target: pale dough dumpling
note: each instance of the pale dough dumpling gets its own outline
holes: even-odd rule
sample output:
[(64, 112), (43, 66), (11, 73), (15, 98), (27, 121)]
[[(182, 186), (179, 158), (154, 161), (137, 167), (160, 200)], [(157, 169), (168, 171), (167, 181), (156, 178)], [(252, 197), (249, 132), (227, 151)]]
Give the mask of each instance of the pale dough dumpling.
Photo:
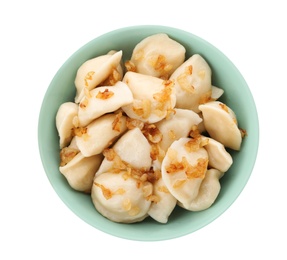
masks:
[(78, 105), (72, 102), (64, 102), (59, 108), (56, 115), (56, 126), (59, 136), (59, 142), (60, 148), (62, 148), (68, 146), (73, 136), (72, 128), (74, 127), (74, 118), (77, 116), (78, 112)]
[[(84, 157), (81, 152), (78, 152), (72, 160), (65, 165), (59, 167), (59, 171), (64, 175), (68, 182), (71, 187), (76, 190), (81, 192), (90, 193), (92, 187), (95, 174), (99, 167), (101, 163), (103, 158), (102, 154), (95, 155), (90, 157)], [(69, 149), (67, 149), (66, 153), (69, 153)]]
[(197, 197), (189, 204), (187, 204), (183, 205), (182, 203), (178, 203), (180, 206), (188, 210), (193, 211), (199, 211), (204, 210), (210, 207), (215, 201), (220, 191), (221, 187), (219, 180), (221, 178), (222, 174), (221, 172), (215, 169), (209, 169), (206, 173), (206, 175), (200, 186), (200, 188)]
[(170, 145), (176, 140), (177, 140), (182, 137), (188, 137), (189, 134), (193, 126), (197, 126), (198, 124), (202, 122), (202, 120), (199, 116), (199, 115), (194, 112), (190, 110), (184, 109), (174, 109), (175, 113), (173, 114), (168, 118), (156, 123), (157, 128), (159, 129), (162, 134), (162, 139), (160, 143), (159, 144), (161, 148), (162, 149), (166, 152)]
[(203, 147), (208, 151), (209, 162), (208, 164), (210, 168), (214, 168), (224, 173), (228, 171), (233, 162), (232, 156), (228, 153), (223, 145), (219, 142), (211, 138), (208, 138), (208, 144)]
[[(145, 171), (149, 170), (151, 166), (151, 158), (150, 156), (151, 148), (149, 143), (139, 128), (135, 128), (128, 131), (122, 135), (112, 148), (116, 154), (120, 159), (126, 163), (131, 167)], [(98, 175), (104, 172), (111, 171), (116, 165), (115, 158), (111, 159), (105, 158), (102, 163), (97, 173), (96, 174)]]
[(210, 136), (212, 138), (221, 143), (226, 147), (230, 148), (234, 150), (240, 150), (242, 139), (241, 131), (239, 130), (237, 121), (235, 113), (226, 105), (219, 101), (213, 101), (200, 105), (199, 108), (202, 112), (204, 125), (206, 130)]
[(178, 67), (184, 62), (186, 50), (181, 44), (168, 37), (168, 35), (163, 33), (159, 33), (145, 38), (141, 42), (137, 44), (133, 51), (131, 59), (126, 65), (129, 70), (135, 71), (142, 74), (149, 75), (165, 79), (168, 79), (173, 72)]
[(131, 91), (133, 95), (134, 99), (132, 104), (128, 105), (122, 107), (123, 111), (131, 118), (140, 120), (144, 122), (154, 123), (159, 121), (166, 117), (171, 112), (175, 105), (176, 99), (174, 90), (174, 86), (173, 82), (167, 80), (163, 80), (152, 76), (144, 75), (138, 73), (132, 72), (127, 72), (123, 78), (123, 82), (127, 84)]
[[(197, 128), (199, 132), (199, 133), (203, 133), (206, 132), (206, 131), (203, 120), (197, 125)], [(202, 119), (203, 117), (201, 112), (197, 113), (200, 118)]]
[(79, 105), (78, 117), (80, 126), (86, 126), (95, 119), (107, 113), (116, 111), (118, 109), (122, 106), (127, 105), (133, 102), (133, 96), (129, 88), (125, 83), (119, 81), (113, 86), (106, 86), (98, 87), (88, 92), (81, 101)]
[(151, 204), (149, 197), (152, 193), (152, 184), (148, 182), (141, 182), (131, 177), (126, 179), (127, 172), (123, 171), (119, 173), (111, 173), (109, 172), (103, 173), (95, 177), (91, 195), (93, 203), (98, 212), (107, 218), (115, 222), (130, 223), (141, 221), (148, 216), (147, 213)]
[(75, 135), (77, 145), (82, 154), (87, 157), (101, 153), (105, 148), (109, 146), (113, 143), (115, 139), (125, 132), (127, 128), (126, 125), (126, 117), (119, 114), (108, 114), (96, 119), (86, 127), (79, 127), (74, 130), (76, 137)]
[(84, 62), (79, 68), (76, 75), (75, 82), (77, 93), (76, 92), (75, 102), (78, 103), (81, 101), (85, 94), (85, 90), (91, 90), (97, 86), (105, 80), (111, 75), (117, 74), (118, 80), (121, 80), (122, 74), (121, 67), (119, 66), (121, 61), (122, 55), (122, 50), (117, 52), (111, 52), (105, 55), (102, 55)]
[(149, 216), (153, 218), (155, 220), (161, 223), (167, 223), (168, 219), (170, 215), (174, 209), (177, 203), (177, 201), (175, 197), (170, 193), (162, 179), (162, 178), (157, 179), (153, 184), (153, 193), (157, 199), (157, 200), (152, 202), (151, 206), (148, 212)]
[(199, 110), (198, 108), (199, 104), (204, 103), (210, 99), (212, 91), (211, 78), (211, 70), (208, 64), (200, 54), (195, 54), (186, 61), (171, 75), (170, 80), (173, 80), (175, 83), (176, 97), (176, 107), (179, 108), (188, 109), (192, 110), (197, 113)]
[(224, 94), (224, 90), (218, 87), (214, 86), (212, 86), (211, 99), (211, 100), (215, 101), (213, 100), (217, 100)]
[(163, 160), (161, 169), (163, 181), (170, 192), (176, 199), (184, 205), (189, 205), (192, 201), (198, 194), (199, 189), (202, 182), (205, 176), (207, 170), (208, 160), (208, 155), (206, 150), (202, 147), (194, 146), (194, 140), (191, 138), (181, 138), (180, 140), (174, 141), (168, 150), (166, 155)]

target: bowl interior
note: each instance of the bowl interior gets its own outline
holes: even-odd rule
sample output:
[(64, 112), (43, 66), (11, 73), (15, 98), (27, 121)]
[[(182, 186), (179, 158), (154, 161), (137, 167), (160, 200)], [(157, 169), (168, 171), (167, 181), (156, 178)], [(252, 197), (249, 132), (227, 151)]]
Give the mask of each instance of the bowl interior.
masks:
[[(211, 222), (223, 213), (235, 200), (241, 192), (249, 179), (256, 159), (259, 139), (258, 118), (255, 104), (250, 91), (244, 79), (238, 70), (224, 54), (204, 40), (190, 33), (174, 28), (159, 26), (134, 26), (120, 29), (110, 32), (91, 41), (74, 53), (62, 66), (52, 80), (45, 95), (40, 112), (38, 126), (38, 140), (40, 153), (44, 169), (51, 184), (58, 195), (71, 210), (83, 220), (92, 226), (102, 231), (118, 237), (135, 240), (149, 241), (164, 240), (179, 237), (193, 232), (198, 229), (203, 227)], [(195, 53), (202, 55), (210, 65), (213, 73), (212, 79), (214, 85), (223, 88), (225, 92), (221, 100), (233, 109), (236, 114), (240, 127), (247, 130), (248, 135), (243, 141), (241, 152), (231, 152), (234, 162), (232, 166), (221, 180), (222, 188), (219, 196), (211, 208), (200, 212), (191, 212), (178, 208), (172, 213), (167, 224), (161, 224), (149, 218), (140, 223), (128, 224), (121, 224), (112, 222), (100, 215), (93, 206), (90, 196), (72, 190), (63, 176), (59, 173), (59, 141), (55, 123), (55, 116), (60, 105), (65, 102), (74, 100), (75, 92), (74, 80), (76, 75), (76, 71), (83, 62), (91, 58), (104, 54), (113, 49), (118, 50), (123, 49), (124, 61), (130, 58), (134, 46), (144, 38), (155, 33), (167, 33), (170, 37), (184, 45), (187, 51), (186, 58)]]

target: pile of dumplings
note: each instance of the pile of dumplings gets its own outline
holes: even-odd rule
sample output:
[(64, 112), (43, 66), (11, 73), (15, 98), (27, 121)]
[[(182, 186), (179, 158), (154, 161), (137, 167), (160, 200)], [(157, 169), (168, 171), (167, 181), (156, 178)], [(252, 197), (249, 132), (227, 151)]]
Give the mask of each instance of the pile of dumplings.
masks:
[(170, 215), (177, 205), (189, 211), (200, 211), (209, 208), (215, 201), (221, 189), (220, 179), (232, 165), (233, 160), (227, 148), (239, 151), (246, 131), (239, 128), (235, 113), (225, 104), (218, 100), (224, 92), (221, 88), (211, 85), (211, 69), (205, 59), (199, 53), (186, 58), (186, 48), (163, 32), (145, 38), (136, 45), (129, 60), (123, 61), (123, 52), (114, 50), (84, 62), (78, 69), (75, 80), (76, 94), (74, 102), (63, 103), (59, 108), (56, 115), (56, 125), (59, 136), (60, 156), (60, 164), (59, 169), (71, 187), (77, 191), (90, 194), (95, 209), (105, 217), (115, 222), (128, 223), (138, 222), (150, 217), (161, 223), (167, 223)]

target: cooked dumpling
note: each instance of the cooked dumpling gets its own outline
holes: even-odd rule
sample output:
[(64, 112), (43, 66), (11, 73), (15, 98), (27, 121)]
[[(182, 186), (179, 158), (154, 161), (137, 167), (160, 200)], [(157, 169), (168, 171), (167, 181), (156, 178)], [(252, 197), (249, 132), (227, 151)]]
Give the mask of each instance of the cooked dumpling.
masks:
[(171, 112), (175, 105), (176, 99), (175, 100), (174, 86), (172, 82), (167, 80), (163, 80), (152, 76), (144, 75), (138, 73), (132, 72), (127, 72), (123, 78), (123, 82), (127, 84), (133, 94), (134, 100), (132, 104), (128, 105), (122, 107), (123, 110), (130, 118), (142, 120), (144, 122), (154, 123), (159, 121), (166, 117)]
[(214, 168), (224, 173), (229, 169), (233, 162), (233, 160), (231, 156), (226, 150), (224, 146), (219, 142), (211, 138), (208, 138), (208, 144), (203, 147), (207, 150), (209, 159), (209, 163), (208, 164), (210, 168)]
[[(139, 128), (135, 128), (128, 131), (122, 136), (120, 138), (115, 144), (112, 149), (106, 156), (101, 165), (97, 173), (97, 175), (107, 171), (116, 170), (113, 168), (120, 168), (120, 165), (115, 165), (120, 163), (119, 160), (123, 161), (131, 167), (138, 169), (145, 170), (149, 170), (151, 166), (151, 158), (150, 156), (151, 148), (149, 143)], [(115, 156), (119, 156), (119, 158), (115, 158)], [(115, 152), (115, 154), (111, 153)]]
[(106, 86), (98, 87), (88, 92), (81, 101), (79, 105), (79, 109), (78, 116), (80, 126), (86, 126), (95, 119), (107, 113), (116, 111), (118, 109), (122, 106), (129, 104), (133, 102), (133, 96), (130, 90), (126, 84), (120, 81), (119, 81), (113, 86)]
[(197, 140), (190, 138), (182, 138), (173, 142), (173, 143), (168, 150), (166, 155), (163, 160), (161, 168), (163, 181), (170, 192), (176, 199), (184, 205), (190, 205), (191, 201), (196, 198), (201, 184), (205, 176), (207, 170), (208, 160), (208, 155), (206, 150), (198, 144)]
[(224, 90), (218, 87), (214, 86), (212, 86), (211, 99), (212, 100), (216, 100), (220, 98), (224, 93)]
[(61, 150), (61, 157), (72, 157), (68, 163), (64, 162), (60, 165), (59, 170), (65, 177), (72, 188), (76, 190), (81, 192), (90, 193), (92, 187), (95, 174), (99, 167), (101, 163), (103, 158), (102, 154), (95, 155), (90, 157), (84, 157), (80, 151), (70, 147), (66, 147)]
[(206, 130), (210, 136), (212, 138), (223, 144), (226, 147), (230, 148), (234, 150), (240, 150), (242, 139), (241, 132), (238, 127), (238, 123), (236, 117), (234, 113), (228, 106), (223, 103), (219, 101), (212, 101), (205, 104), (200, 105), (199, 108), (202, 112), (204, 124)]
[(115, 173), (105, 172), (95, 177), (91, 195), (94, 206), (102, 215), (111, 220), (116, 222), (131, 223), (140, 221), (147, 217), (147, 213), (151, 204), (149, 197), (152, 193), (152, 184), (148, 182), (140, 182), (132, 177), (127, 178), (127, 171), (121, 171), (123, 172)]
[(186, 61), (171, 75), (170, 80), (174, 80), (175, 84), (176, 96), (176, 107), (179, 108), (188, 109), (192, 110), (197, 113), (199, 110), (198, 108), (199, 104), (204, 103), (210, 99), (212, 91), (211, 78), (211, 70), (209, 66), (200, 54), (195, 54)]
[(79, 149), (77, 145), (76, 139), (77, 138), (73, 137), (68, 147), (71, 148), (75, 149), (79, 151)]
[(83, 63), (79, 68), (76, 75), (75, 82), (77, 93), (76, 92), (75, 102), (78, 103), (81, 101), (85, 94), (85, 90), (91, 90), (97, 86), (105, 80), (111, 75), (115, 77), (115, 73), (119, 81), (122, 77), (122, 72), (119, 66), (121, 61), (122, 55), (122, 51), (117, 52), (111, 52), (105, 55), (99, 56), (95, 58), (89, 60)]
[(62, 148), (68, 146), (73, 136), (72, 128), (74, 127), (74, 119), (76, 115), (77, 117), (78, 111), (78, 105), (72, 102), (64, 102), (59, 108), (56, 115), (56, 126), (59, 136), (59, 142), (60, 148)]
[[(206, 131), (203, 120), (197, 125), (197, 128), (199, 132), (199, 133), (203, 133), (206, 132)], [(200, 118), (202, 119), (203, 117), (201, 112), (197, 113)]]
[(156, 123), (157, 128), (159, 129), (162, 134), (162, 139), (160, 143), (159, 144), (161, 148), (162, 149), (166, 152), (170, 145), (176, 140), (177, 140), (182, 137), (188, 137), (189, 134), (193, 126), (195, 126), (199, 124), (202, 120), (199, 116), (199, 115), (194, 112), (190, 110), (182, 109), (175, 109), (175, 114), (173, 114), (168, 118)]
[(206, 175), (200, 186), (200, 188), (197, 196), (190, 204), (186, 204), (184, 205), (181, 203), (177, 203), (182, 207), (183, 207), (188, 210), (193, 211), (199, 211), (204, 210), (210, 207), (215, 201), (220, 191), (221, 187), (219, 180), (221, 178), (222, 174), (221, 172), (215, 169), (209, 169), (206, 173)]
[(153, 196), (154, 194), (157, 199), (156, 200), (152, 202), (151, 206), (148, 212), (149, 216), (153, 218), (155, 220), (161, 223), (167, 223), (169, 217), (176, 205), (177, 201), (175, 197), (170, 193), (162, 179), (162, 178), (157, 179), (153, 184)]
[(185, 48), (179, 43), (169, 38), (167, 34), (161, 33), (147, 37), (137, 44), (133, 51), (132, 55), (131, 60), (126, 63), (126, 66), (128, 70), (134, 71), (142, 74), (149, 75), (165, 79), (168, 79), (173, 72), (178, 67), (184, 62), (185, 56)]
[(126, 123), (126, 117), (120, 114), (110, 114), (104, 115), (96, 119), (86, 127), (79, 127), (74, 129), (77, 146), (84, 156), (88, 157), (94, 155), (101, 153), (107, 147), (111, 145), (115, 139), (127, 130)]

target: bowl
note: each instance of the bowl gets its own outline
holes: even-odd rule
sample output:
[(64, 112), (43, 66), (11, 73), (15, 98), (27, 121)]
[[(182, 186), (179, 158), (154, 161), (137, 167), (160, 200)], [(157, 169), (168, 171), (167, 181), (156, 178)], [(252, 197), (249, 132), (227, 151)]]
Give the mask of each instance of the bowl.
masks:
[[(53, 188), (60, 198), (70, 209), (74, 213), (84, 221), (97, 229), (114, 236), (131, 240), (146, 241), (157, 241), (171, 239), (187, 235), (207, 225), (217, 218), (231, 206), (243, 190), (252, 172), (256, 159), (259, 141), (259, 130), (258, 117), (255, 103), (249, 88), (242, 75), (234, 65), (224, 54), (211, 44), (189, 32), (174, 28), (164, 26), (148, 25), (121, 28), (107, 33), (92, 40), (75, 52), (60, 68), (50, 83), (43, 100), (39, 116), (38, 127), (38, 142), (40, 155), (45, 172)], [(147, 218), (142, 222), (130, 224), (121, 224), (110, 221), (98, 213), (92, 203), (90, 196), (71, 189), (66, 180), (59, 171), (59, 139), (55, 124), (55, 117), (58, 109), (61, 104), (68, 101), (74, 101), (75, 93), (74, 81), (77, 70), (82, 63), (91, 58), (104, 54), (113, 49), (123, 50), (123, 60), (129, 59), (136, 44), (146, 37), (158, 33), (165, 33), (186, 47), (186, 58), (195, 53), (202, 55), (209, 64), (212, 70), (212, 80), (213, 84), (224, 89), (224, 94), (220, 100), (226, 103), (237, 115), (239, 126), (247, 131), (248, 135), (244, 138), (240, 152), (231, 152), (234, 163), (221, 180), (221, 191), (214, 204), (208, 209), (198, 212), (191, 212), (178, 207), (173, 211), (167, 224), (160, 224), (151, 218)]]

